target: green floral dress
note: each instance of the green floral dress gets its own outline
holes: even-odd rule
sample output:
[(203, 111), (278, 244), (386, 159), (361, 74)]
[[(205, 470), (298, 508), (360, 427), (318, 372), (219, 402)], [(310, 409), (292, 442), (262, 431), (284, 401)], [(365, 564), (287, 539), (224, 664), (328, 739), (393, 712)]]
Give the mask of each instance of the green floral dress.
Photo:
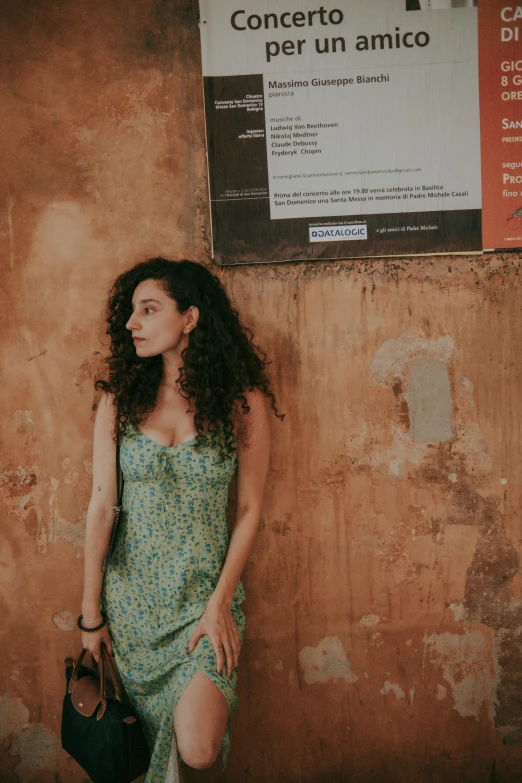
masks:
[[(217, 584), (227, 552), (229, 535), (225, 512), (228, 499), (228, 487), (236, 466), (237, 454), (220, 461), (217, 445), (210, 443), (196, 450), (196, 438), (173, 447), (162, 446), (133, 426), (121, 437), (120, 460), (124, 478), (122, 509), (114, 551), (103, 583), (101, 607), (107, 614), (115, 658), (124, 687), (141, 720), (152, 755), (145, 783), (178, 782), (177, 751), (173, 729), (174, 709), (185, 687), (199, 670), (205, 672), (224, 694), (229, 704), (229, 719), (222, 747), (222, 758), (225, 765), (230, 747), (230, 717), (237, 707), (236, 671), (229, 677), (216, 671), (216, 658), (210, 638), (206, 635), (200, 638), (192, 653), (187, 653), (187, 644)], [(243, 585), (239, 581), (232, 603), (232, 615), (242, 643), (246, 621), (240, 607), (245, 597)]]

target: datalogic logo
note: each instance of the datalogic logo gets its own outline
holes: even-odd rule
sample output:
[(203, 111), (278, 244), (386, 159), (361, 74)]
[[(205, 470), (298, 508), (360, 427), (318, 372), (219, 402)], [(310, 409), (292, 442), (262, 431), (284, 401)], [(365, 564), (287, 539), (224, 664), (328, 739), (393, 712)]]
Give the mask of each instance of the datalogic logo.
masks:
[(337, 225), (321, 227), (309, 227), (309, 242), (315, 242), (340, 241), (359, 240), (363, 240), (367, 239), (367, 224), (353, 224), (351, 225)]

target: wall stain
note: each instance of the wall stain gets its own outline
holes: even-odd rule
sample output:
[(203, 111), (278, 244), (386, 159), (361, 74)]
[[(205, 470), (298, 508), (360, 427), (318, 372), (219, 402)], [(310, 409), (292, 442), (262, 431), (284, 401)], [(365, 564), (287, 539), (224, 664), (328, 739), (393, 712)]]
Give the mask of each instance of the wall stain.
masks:
[(21, 697), (5, 695), (0, 697), (0, 742), (2, 742), (11, 735), (19, 732), (28, 727), (30, 714), (29, 710), (23, 702)]
[(494, 723), (506, 745), (522, 742), (522, 714), (520, 708), (522, 701), (522, 684), (520, 676), (522, 669), (522, 600), (514, 598), (511, 583), (520, 566), (519, 557), (506, 532), (503, 517), (499, 514), (481, 528), (474, 557), (468, 570), (463, 605), (466, 620), (479, 622), (493, 629), (500, 675), (498, 686), (498, 704)]
[(341, 640), (336, 636), (323, 638), (316, 647), (303, 647), (299, 653), (299, 660), (303, 673), (305, 683), (309, 685), (319, 683), (324, 683), (341, 679), (351, 683), (357, 682), (358, 678), (352, 671)]
[(74, 616), (70, 611), (66, 610), (62, 610), (61, 612), (54, 613), (52, 619), (53, 623), (62, 631), (72, 631), (76, 629), (77, 625), (76, 620)]
[[(464, 635), (434, 635), (425, 640), (429, 654), (441, 661), (459, 713), (479, 718), (483, 709), (507, 745), (522, 742), (522, 683), (519, 674), (522, 669), (522, 601), (513, 597), (512, 580), (519, 570), (519, 557), (505, 530), (501, 496), (492, 492), (492, 469), (490, 455), (479, 425), (472, 383), (459, 369), (457, 348), (449, 335), (430, 340), (409, 332), (386, 341), (374, 357), (371, 368), (375, 382), (393, 394), (392, 418), (365, 403), (361, 408), (359, 437), (352, 435), (345, 449), (340, 448), (302, 490), (312, 501), (322, 486), (341, 492), (353, 476), (365, 472), (374, 484), (389, 484), (398, 481), (420, 491), (430, 490), (430, 506), (437, 508), (437, 514), (423, 514), (423, 508), (412, 507), (409, 518), (396, 523), (381, 539), (379, 548), (381, 568), (396, 575), (397, 584), (417, 584), (421, 573), (432, 566), (409, 556), (407, 550), (413, 536), (430, 535), (434, 543), (442, 545), (446, 526), (471, 526), (479, 528), (476, 549), (466, 576), (463, 600), (453, 604), (456, 622), (478, 622), (493, 631), (493, 648), (489, 653), (483, 633), (466, 630)], [(420, 358), (446, 362), (451, 383), (453, 434), (449, 440), (437, 443), (417, 444), (411, 439), (406, 411), (409, 361)], [(486, 672), (480, 671), (489, 657), (492, 661)], [(379, 546), (378, 534), (374, 530), (373, 541)]]
[(463, 634), (453, 634), (449, 632), (437, 633), (424, 636), (425, 655), (433, 665), (442, 668), (443, 677), (450, 685), (454, 701), (454, 709), (463, 717), (473, 716), (479, 722), (483, 708), (487, 710), (490, 721), (494, 720), (497, 701), (498, 670), (490, 653), (489, 642), (486, 634), (479, 630), (470, 630), (466, 629)]
[(380, 692), (382, 695), (387, 696), (390, 692), (394, 693), (397, 700), (404, 699), (406, 695), (403, 689), (397, 684), (386, 680)]
[(10, 755), (19, 757), (20, 761), (15, 767), (13, 771), (20, 783), (30, 783), (37, 771), (53, 774), (57, 771), (60, 757), (62, 753), (61, 742), (51, 729), (41, 723), (33, 723), (27, 728), (15, 734), (8, 750)]

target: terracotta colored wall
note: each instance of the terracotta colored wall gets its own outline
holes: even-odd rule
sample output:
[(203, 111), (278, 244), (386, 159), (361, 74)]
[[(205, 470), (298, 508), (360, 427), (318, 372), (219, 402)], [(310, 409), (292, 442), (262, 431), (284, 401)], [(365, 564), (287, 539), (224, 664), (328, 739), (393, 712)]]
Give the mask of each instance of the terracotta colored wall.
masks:
[[(521, 477), (520, 260), (519, 256), (276, 265), (225, 269), (220, 273), (245, 317), (273, 359), (273, 380), (286, 421), (273, 420), (273, 453), (261, 530), (245, 576), (248, 630), (240, 667), (239, 701), (227, 778), (228, 783), (290, 781), (370, 783), (501, 783), (520, 780), (522, 769), (522, 579), (519, 572)], [(58, 747), (64, 656), (76, 653), (81, 639), (74, 625), (81, 601), (84, 516), (90, 496), (93, 384), (103, 351), (101, 320), (108, 281), (134, 262), (154, 254), (209, 260), (207, 197), (196, 2), (177, 0), (95, 0), (9, 1), (1, 10), (2, 304), (0, 308), (2, 468), (1, 472), (0, 629), (0, 783), (82, 783), (86, 778)]]

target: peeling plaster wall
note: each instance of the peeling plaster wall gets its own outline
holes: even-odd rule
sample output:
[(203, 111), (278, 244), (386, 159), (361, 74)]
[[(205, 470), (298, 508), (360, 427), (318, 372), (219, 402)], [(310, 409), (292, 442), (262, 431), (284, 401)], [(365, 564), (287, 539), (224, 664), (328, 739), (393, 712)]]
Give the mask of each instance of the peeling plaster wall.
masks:
[[(218, 271), (237, 305), (272, 359), (271, 371), (284, 422), (273, 419), (273, 451), (260, 532), (245, 574), (247, 631), (239, 673), (239, 698), (227, 782), (508, 783), (522, 776), (522, 600), (520, 512), (521, 372), (520, 257), (507, 256), (244, 266)], [(80, 637), (74, 625), (81, 601), (84, 522), (90, 492), (94, 378), (99, 374), (105, 349), (101, 322), (108, 281), (132, 263), (154, 254), (209, 260), (209, 231), (196, 0), (9, 1), (2, 7), (0, 48), (3, 158), (0, 220), (2, 264), (1, 350), (0, 584), (1, 588), (0, 783), (84, 783), (86, 777), (60, 749), (59, 732), (64, 656), (77, 653)]]

